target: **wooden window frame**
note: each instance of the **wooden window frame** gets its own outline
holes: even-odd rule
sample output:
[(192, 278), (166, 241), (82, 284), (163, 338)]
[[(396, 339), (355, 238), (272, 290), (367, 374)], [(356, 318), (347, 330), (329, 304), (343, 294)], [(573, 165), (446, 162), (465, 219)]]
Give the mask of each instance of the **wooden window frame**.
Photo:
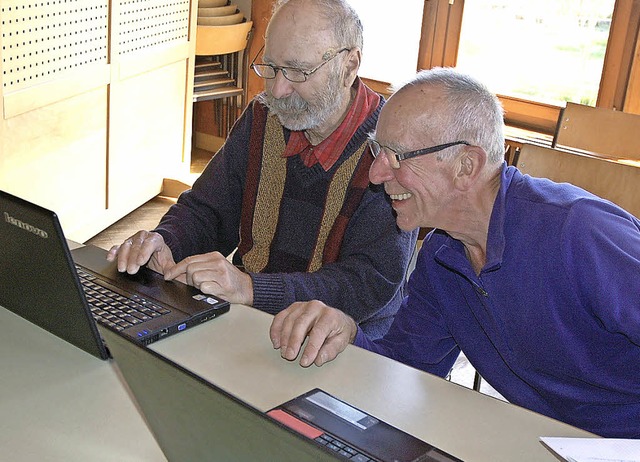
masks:
[[(640, 41), (638, 35), (640, 20), (640, 0), (616, 0), (596, 106), (616, 109), (640, 114)], [(465, 0), (425, 0), (417, 69), (427, 69), (440, 66), (451, 67), (456, 65)], [(562, 107), (498, 94), (505, 110), (505, 121), (507, 125), (550, 135), (554, 133)], [(369, 79), (364, 79), (373, 89), (387, 95), (391, 93), (388, 84)], [(509, 58), (505, 57), (505, 67)]]

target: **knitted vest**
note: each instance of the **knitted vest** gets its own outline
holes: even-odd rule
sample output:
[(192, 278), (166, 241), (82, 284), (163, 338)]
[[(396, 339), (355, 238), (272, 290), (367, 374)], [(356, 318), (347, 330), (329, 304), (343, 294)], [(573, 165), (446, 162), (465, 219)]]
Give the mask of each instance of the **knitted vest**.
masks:
[(304, 166), (298, 155), (288, 158), (282, 157), (286, 144), (285, 133), (276, 116), (268, 114), (264, 106), (255, 103), (244, 196), (238, 251), (246, 270), (250, 272), (289, 272), (298, 271), (313, 272), (327, 263), (337, 261), (347, 225), (355, 212), (369, 184), (368, 173), (373, 157), (363, 155), (367, 146), (365, 137), (355, 153), (346, 152), (326, 174), (319, 164), (309, 168)]

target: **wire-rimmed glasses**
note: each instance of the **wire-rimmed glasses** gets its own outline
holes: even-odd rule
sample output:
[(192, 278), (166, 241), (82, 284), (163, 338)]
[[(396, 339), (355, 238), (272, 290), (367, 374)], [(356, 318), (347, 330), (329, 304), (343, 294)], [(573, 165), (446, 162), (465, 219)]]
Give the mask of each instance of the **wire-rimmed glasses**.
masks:
[(282, 66), (276, 66), (271, 64), (261, 63), (255, 63), (255, 61), (262, 51), (262, 48), (250, 66), (259, 77), (266, 79), (274, 79), (276, 76), (279, 70), (287, 80), (296, 83), (301, 83), (307, 81), (309, 77), (326, 64), (335, 58), (341, 53), (345, 51), (351, 51), (351, 48), (343, 48), (335, 51), (330, 50), (324, 53), (322, 62), (315, 67), (309, 70), (301, 69), (296, 67)]

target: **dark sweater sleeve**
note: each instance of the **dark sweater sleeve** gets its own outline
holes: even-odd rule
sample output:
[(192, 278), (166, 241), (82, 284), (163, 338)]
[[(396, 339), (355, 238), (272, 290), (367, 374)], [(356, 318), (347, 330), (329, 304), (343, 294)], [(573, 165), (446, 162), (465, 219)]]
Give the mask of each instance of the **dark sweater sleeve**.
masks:
[(251, 103), (233, 127), (224, 145), (208, 164), (191, 189), (182, 193), (175, 204), (166, 213), (155, 230), (160, 233), (171, 250), (176, 263), (190, 255), (219, 251), (227, 257), (238, 245), (240, 220), (248, 154), (248, 146), (252, 123), (252, 111), (253, 103)]
[(329, 305), (342, 310), (360, 323), (374, 317), (393, 300), (395, 305), (393, 312), (397, 309), (403, 291), (407, 268), (415, 246), (417, 232), (403, 232), (398, 229), (392, 209), (382, 187), (370, 187), (366, 192), (346, 231), (338, 261), (326, 265), (312, 273), (251, 273), (254, 286), (254, 307), (272, 313), (277, 313), (295, 301), (318, 299)]

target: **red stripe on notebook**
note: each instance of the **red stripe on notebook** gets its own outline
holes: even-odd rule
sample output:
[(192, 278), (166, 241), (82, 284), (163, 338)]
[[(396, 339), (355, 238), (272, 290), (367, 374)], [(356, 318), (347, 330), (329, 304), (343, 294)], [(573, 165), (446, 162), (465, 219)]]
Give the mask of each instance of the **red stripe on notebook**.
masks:
[(324, 432), (306, 423), (283, 411), (279, 409), (275, 409), (266, 413), (268, 415), (281, 423), (303, 435), (309, 438), (314, 439), (323, 434)]

